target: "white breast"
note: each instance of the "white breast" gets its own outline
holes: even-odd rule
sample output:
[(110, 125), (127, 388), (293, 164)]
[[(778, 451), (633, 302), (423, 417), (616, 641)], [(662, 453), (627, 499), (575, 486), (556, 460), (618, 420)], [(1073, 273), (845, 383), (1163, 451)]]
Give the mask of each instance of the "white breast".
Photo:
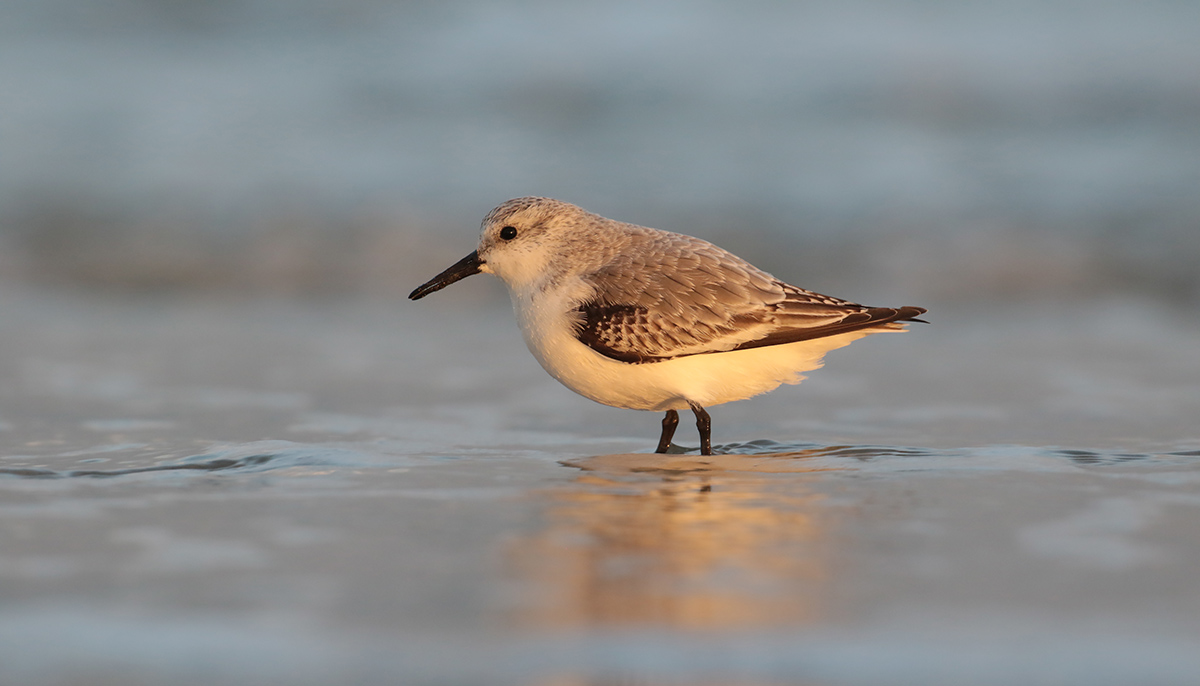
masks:
[(800, 383), (803, 373), (821, 367), (824, 354), (879, 330), (870, 329), (797, 343), (735, 351), (685, 356), (659, 362), (638, 364), (616, 361), (593, 350), (575, 338), (572, 320), (568, 315), (580, 300), (587, 285), (579, 282), (578, 286), (559, 287), (546, 290), (535, 288), (510, 291), (516, 315), (528, 348), (548, 373), (573, 391), (596, 402), (620, 408), (659, 411), (688, 408), (688, 399), (705, 407), (743, 399), (772, 390), (784, 383)]

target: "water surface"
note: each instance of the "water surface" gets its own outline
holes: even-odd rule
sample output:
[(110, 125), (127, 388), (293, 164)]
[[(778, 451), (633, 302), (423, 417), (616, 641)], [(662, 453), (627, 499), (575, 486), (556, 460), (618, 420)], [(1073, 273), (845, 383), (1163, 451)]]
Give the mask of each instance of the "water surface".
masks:
[(5, 295), (6, 333), (0, 347), (0, 566), (0, 676), (17, 684), (89, 683), (724, 684), (1194, 683), (1200, 674), (1194, 569), (1200, 562), (1200, 433), (1200, 365), (1195, 365), (1196, 328), (1171, 312), (1133, 302), (978, 313), (943, 307), (932, 325), (898, 336), (876, 336), (836, 353), (801, 386), (712, 410), (717, 455), (696, 455), (694, 428), (683, 423), (672, 455), (652, 455), (659, 417), (597, 406), (560, 387), (536, 367), (505, 308), (430, 308), (366, 301), (123, 299), (18, 292)]

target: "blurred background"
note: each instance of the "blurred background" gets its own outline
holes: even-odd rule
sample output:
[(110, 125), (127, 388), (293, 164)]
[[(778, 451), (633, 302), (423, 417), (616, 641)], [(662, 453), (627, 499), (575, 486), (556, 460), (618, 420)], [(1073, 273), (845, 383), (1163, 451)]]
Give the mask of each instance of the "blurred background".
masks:
[(472, 248), (482, 215), (505, 198), (522, 195), (557, 196), (609, 217), (704, 236), (799, 285), (877, 304), (1133, 295), (1188, 307), (1200, 298), (1200, 126), (1200, 4), (1181, 0), (738, 2), (488, 2), (468, 0), (6, 0), (0, 17), (0, 283), (33, 283), (118, 293), (179, 291), (400, 296)]
[[(1091, 684), (1199, 684), (1200, 432), (1200, 3), (1193, 0), (656, 0), (579, 3), (538, 0), (2, 0), (0, 29), (0, 682), (36, 686), (322, 684), (542, 686)], [(841, 350), (800, 388), (722, 406), (712, 413), (722, 463), (651, 455), (661, 416), (603, 408), (558, 386), (526, 351), (496, 279), (473, 279), (415, 305), (405, 295), (475, 247), (481, 218), (497, 203), (519, 195), (555, 196), (611, 218), (705, 237), (796, 285), (871, 305), (925, 305), (931, 324)], [(675, 440), (697, 440), (689, 418)]]

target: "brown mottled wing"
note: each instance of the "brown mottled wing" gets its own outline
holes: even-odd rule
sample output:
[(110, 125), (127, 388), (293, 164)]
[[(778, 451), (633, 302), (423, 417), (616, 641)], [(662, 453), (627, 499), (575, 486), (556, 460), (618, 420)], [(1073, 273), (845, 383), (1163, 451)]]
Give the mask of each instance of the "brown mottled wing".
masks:
[(637, 245), (623, 251), (609, 264), (584, 278), (594, 287), (593, 295), (578, 307), (577, 338), (602, 354), (624, 362), (652, 362), (683, 356), (775, 345), (829, 336), (915, 317), (925, 310), (918, 308), (869, 308), (788, 285), (724, 250), (699, 239), (665, 232), (650, 231), (633, 236)]

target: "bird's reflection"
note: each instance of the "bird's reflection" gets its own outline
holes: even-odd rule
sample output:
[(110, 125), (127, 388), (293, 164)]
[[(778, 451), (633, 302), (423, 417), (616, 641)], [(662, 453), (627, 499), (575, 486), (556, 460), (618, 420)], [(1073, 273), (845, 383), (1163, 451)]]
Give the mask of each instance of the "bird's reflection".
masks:
[(822, 470), (794, 452), (785, 461), (764, 456), (610, 455), (563, 463), (586, 471), (566, 486), (538, 494), (545, 502), (542, 529), (512, 544), (508, 559), (522, 589), (514, 619), (522, 626), (543, 628), (643, 626), (693, 630), (710, 630), (811, 623), (822, 615), (822, 593), (831, 574), (830, 520), (820, 502), (824, 496), (808, 491), (806, 471)]

